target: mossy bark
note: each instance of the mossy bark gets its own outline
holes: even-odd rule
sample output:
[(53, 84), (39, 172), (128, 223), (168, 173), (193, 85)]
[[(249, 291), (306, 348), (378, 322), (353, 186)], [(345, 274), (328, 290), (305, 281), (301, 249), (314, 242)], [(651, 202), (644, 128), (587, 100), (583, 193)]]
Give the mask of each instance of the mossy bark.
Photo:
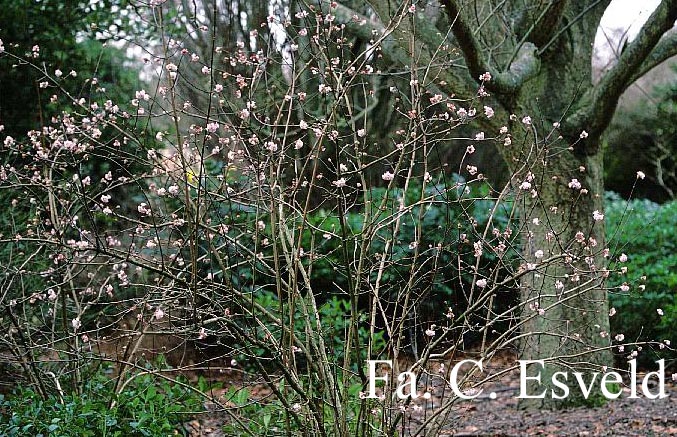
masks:
[[(520, 360), (546, 360), (543, 368), (530, 370), (529, 376), (541, 375), (541, 383), (529, 379), (528, 394), (533, 395), (548, 391), (543, 399), (520, 399), (520, 407), (557, 408), (567, 405), (587, 404), (574, 378), (573, 371), (583, 372), (585, 381), (590, 381), (594, 372), (603, 372), (604, 366), (611, 366), (613, 362), (609, 344), (609, 305), (604, 283), (606, 275), (604, 220), (595, 220), (593, 213), (603, 211), (602, 160), (600, 154), (580, 158), (568, 151), (554, 145), (545, 149), (542, 154), (560, 156), (532, 166), (533, 179), (532, 184), (537, 193), (536, 197), (526, 196), (521, 206), (522, 221), (523, 263), (521, 268), (527, 272), (521, 279), (522, 324), (520, 333), (524, 335), (519, 346)], [(570, 393), (566, 400), (557, 400), (552, 398), (552, 377), (555, 372), (567, 372)], [(574, 178), (580, 182), (581, 189), (575, 184), (569, 185)], [(598, 385), (591, 393), (600, 395)]]
[[(520, 399), (520, 408), (556, 408), (588, 404), (575, 381), (573, 371), (583, 372), (585, 381), (591, 380), (593, 373), (614, 365), (609, 345), (609, 309), (607, 292), (604, 285), (606, 270), (604, 220), (595, 220), (594, 213), (602, 214), (604, 209), (603, 164), (601, 148), (591, 146), (580, 132), (573, 136), (563, 136), (557, 126), (577, 93), (573, 84), (592, 86), (590, 65), (574, 62), (577, 57), (591, 58), (590, 49), (581, 49), (579, 44), (569, 43), (561, 46), (561, 56), (544, 65), (539, 74), (526, 84), (518, 96), (514, 111), (518, 117), (511, 129), (515, 134), (513, 145), (501, 152), (511, 167), (516, 191), (520, 191), (519, 185), (528, 178), (534, 191), (521, 195), (522, 269), (526, 272), (519, 282), (522, 307), (519, 355), (521, 360), (545, 360), (545, 366), (540, 369), (541, 383), (529, 379), (528, 394), (539, 394), (546, 390), (544, 399)], [(552, 390), (562, 393), (552, 385), (552, 376), (557, 372), (567, 372), (570, 392), (566, 400), (553, 399)], [(524, 115), (530, 115), (534, 124), (526, 127), (520, 122)], [(593, 396), (599, 395), (601, 390), (597, 387), (592, 390)], [(535, 367), (528, 376), (539, 374)]]

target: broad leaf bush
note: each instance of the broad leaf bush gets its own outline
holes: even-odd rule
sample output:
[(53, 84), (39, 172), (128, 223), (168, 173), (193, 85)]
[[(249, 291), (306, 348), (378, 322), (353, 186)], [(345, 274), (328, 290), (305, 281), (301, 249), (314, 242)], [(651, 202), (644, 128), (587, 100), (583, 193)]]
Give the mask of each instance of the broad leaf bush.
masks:
[(136, 372), (133, 380), (115, 397), (114, 381), (103, 367), (84, 384), (79, 393), (58, 391), (44, 399), (32, 389), (19, 387), (9, 395), (0, 397), (0, 434), (6, 436), (48, 435), (53, 436), (152, 436), (184, 434), (182, 424), (203, 410), (202, 396), (190, 387), (184, 377), (172, 382), (149, 373)]
[[(613, 256), (613, 262), (618, 264), (619, 270), (609, 278), (611, 306), (617, 311), (611, 320), (613, 331), (623, 333), (626, 338), (634, 341), (665, 340), (674, 345), (677, 339), (677, 202), (670, 202), (659, 204), (644, 199), (624, 200), (614, 193), (608, 193), (606, 208), (607, 231)], [(653, 361), (656, 357), (653, 353), (645, 356), (645, 362)], [(653, 350), (659, 352), (662, 348), (654, 346)], [(627, 268), (627, 273), (623, 273), (622, 267)], [(621, 263), (621, 257), (628, 259)], [(660, 355), (665, 356), (666, 350)], [(676, 357), (673, 351), (671, 356)]]

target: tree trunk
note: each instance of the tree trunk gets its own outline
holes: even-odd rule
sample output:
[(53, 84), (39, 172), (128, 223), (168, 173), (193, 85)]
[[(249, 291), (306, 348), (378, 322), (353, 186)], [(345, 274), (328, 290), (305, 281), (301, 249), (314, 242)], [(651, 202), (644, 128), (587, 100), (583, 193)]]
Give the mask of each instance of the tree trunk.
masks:
[[(609, 306), (604, 281), (608, 274), (606, 269), (604, 220), (600, 216), (604, 211), (603, 159), (598, 136), (588, 138), (584, 132), (560, 132), (558, 123), (565, 117), (579, 96), (592, 88), (591, 64), (592, 48), (589, 42), (596, 26), (593, 16), (591, 21), (560, 39), (556, 45), (556, 52), (545, 55), (538, 74), (524, 84), (517, 96), (513, 111), (517, 116), (511, 130), (515, 136), (513, 144), (501, 152), (512, 170), (515, 189), (521, 193), (522, 268), (526, 273), (521, 278), (522, 325), (519, 349), (521, 360), (545, 360), (545, 365), (535, 364), (521, 377), (541, 375), (541, 382), (528, 380), (526, 395), (539, 395), (547, 390), (543, 399), (520, 398), (521, 408), (559, 408), (569, 405), (595, 404), (602, 400), (599, 384), (594, 387), (588, 400), (584, 399), (573, 372), (582, 372), (587, 385), (592, 377), (592, 372), (603, 372), (603, 368), (613, 366), (613, 357), (609, 345)], [(552, 388), (559, 396), (563, 392), (552, 385), (552, 376), (557, 372), (568, 372), (569, 397), (562, 400), (553, 399)], [(529, 114), (533, 124), (524, 124), (521, 118)], [(522, 183), (526, 181), (532, 185), (527, 191)]]
[[(520, 399), (520, 407), (550, 408), (599, 402), (601, 394), (598, 383), (587, 401), (583, 398), (572, 371), (584, 372), (584, 381), (590, 381), (592, 372), (603, 372), (603, 368), (613, 363), (610, 349), (601, 349), (609, 346), (609, 326), (607, 293), (604, 287), (606, 272), (604, 221), (599, 219), (603, 210), (602, 153), (581, 157), (577, 156), (564, 145), (555, 144), (534, 146), (528, 177), (536, 196), (528, 192), (521, 204), (521, 212), (523, 235), (523, 262), (521, 269), (527, 272), (521, 279), (522, 323), (523, 338), (519, 347), (521, 360), (545, 360), (545, 366), (533, 365), (521, 377), (541, 375), (541, 382), (529, 380), (527, 394), (533, 396), (548, 391), (543, 399)], [(564, 400), (553, 400), (551, 380), (554, 372), (568, 372), (569, 396)], [(561, 396), (562, 390), (556, 389), (556, 394)]]

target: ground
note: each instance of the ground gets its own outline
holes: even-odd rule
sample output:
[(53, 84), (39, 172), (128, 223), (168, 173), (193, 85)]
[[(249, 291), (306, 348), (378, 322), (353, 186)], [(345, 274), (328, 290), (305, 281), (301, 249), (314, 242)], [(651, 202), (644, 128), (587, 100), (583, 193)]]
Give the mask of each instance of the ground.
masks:
[[(593, 408), (588, 407), (571, 409), (563, 411), (522, 411), (518, 409), (519, 376), (516, 371), (504, 375), (499, 381), (487, 385), (483, 393), (473, 401), (465, 401), (453, 407), (445, 422), (449, 424), (437, 435), (444, 436), (641, 436), (677, 436), (677, 387), (667, 374), (666, 388), (669, 398), (652, 401), (642, 396), (638, 399), (628, 399), (630, 388), (626, 386), (621, 397), (604, 406)], [(217, 414), (194, 419), (185, 425), (191, 436), (208, 436), (217, 437), (226, 436), (219, 430), (227, 417)], [(424, 404), (426, 408), (411, 413), (409, 425), (420, 423), (424, 415), (431, 413), (442, 397), (451, 391), (440, 384), (433, 382), (433, 397)], [(505, 355), (490, 364), (495, 370), (505, 366), (513, 357)], [(492, 400), (487, 393), (496, 392), (497, 398)], [(267, 390), (261, 386), (262, 395)], [(441, 377), (432, 381), (444, 381)]]

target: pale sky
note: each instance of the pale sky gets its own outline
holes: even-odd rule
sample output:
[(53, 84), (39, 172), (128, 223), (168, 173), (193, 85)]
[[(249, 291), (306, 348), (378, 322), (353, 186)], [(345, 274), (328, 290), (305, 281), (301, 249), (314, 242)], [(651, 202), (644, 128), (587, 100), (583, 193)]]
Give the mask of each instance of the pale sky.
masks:
[(612, 0), (600, 22), (595, 41), (593, 65), (594, 69), (593, 75), (595, 81), (599, 79), (599, 75), (613, 65), (626, 39), (631, 40), (635, 38), (643, 25), (660, 2), (660, 0)]
[[(607, 35), (612, 36), (616, 30), (625, 30), (629, 39), (632, 40), (638, 33), (642, 26), (660, 2), (660, 0), (613, 0), (604, 15), (600, 23), (595, 43), (599, 47), (600, 44), (606, 44), (606, 39), (602, 31), (607, 30)], [(618, 44), (619, 40), (614, 42)]]
[(642, 25), (650, 15), (660, 2), (660, 0), (613, 0), (604, 15), (600, 24), (601, 28), (618, 28), (629, 29), (628, 33), (631, 39), (635, 37)]

